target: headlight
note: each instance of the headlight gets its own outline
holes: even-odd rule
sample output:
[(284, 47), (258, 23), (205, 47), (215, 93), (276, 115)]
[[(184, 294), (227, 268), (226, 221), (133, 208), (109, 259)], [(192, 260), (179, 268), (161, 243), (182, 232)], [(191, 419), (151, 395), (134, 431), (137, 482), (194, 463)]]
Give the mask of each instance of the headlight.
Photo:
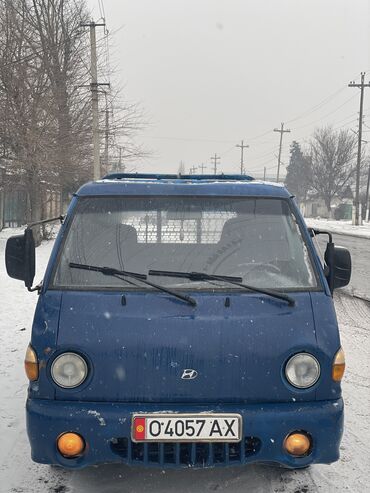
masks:
[(319, 378), (320, 374), (320, 365), (316, 358), (310, 354), (306, 353), (299, 353), (290, 358), (286, 364), (285, 373), (286, 377), (290, 384), (298, 388), (307, 388), (313, 386)]
[(76, 353), (68, 352), (60, 355), (53, 361), (51, 369), (51, 374), (54, 381), (57, 385), (63, 388), (73, 388), (81, 385), (87, 376), (88, 370), (87, 365), (84, 359)]

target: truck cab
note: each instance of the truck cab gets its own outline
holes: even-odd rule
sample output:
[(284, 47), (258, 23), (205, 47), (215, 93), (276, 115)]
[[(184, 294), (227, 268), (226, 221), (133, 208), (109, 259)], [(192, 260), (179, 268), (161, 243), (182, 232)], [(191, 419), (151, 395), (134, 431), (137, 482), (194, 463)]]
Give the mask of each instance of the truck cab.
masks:
[[(34, 462), (77, 468), (114, 461), (138, 466), (177, 467), (204, 467), (242, 465), (255, 462), (279, 464), (291, 468), (302, 468), (314, 463), (331, 463), (338, 459), (343, 427), (343, 404), (340, 386), (345, 364), (332, 297), (333, 290), (349, 283), (351, 267), (349, 251), (334, 245), (330, 236), (323, 264), (311, 240), (316, 232), (307, 228), (292, 195), (281, 185), (256, 181), (246, 175), (162, 175), (114, 174), (82, 186), (74, 196), (59, 231), (39, 293), (30, 342), (26, 356), (26, 370), (30, 381), (27, 402), (27, 428)], [(32, 289), (35, 253), (31, 228), (27, 228), (24, 235), (9, 238), (6, 257), (8, 273)]]

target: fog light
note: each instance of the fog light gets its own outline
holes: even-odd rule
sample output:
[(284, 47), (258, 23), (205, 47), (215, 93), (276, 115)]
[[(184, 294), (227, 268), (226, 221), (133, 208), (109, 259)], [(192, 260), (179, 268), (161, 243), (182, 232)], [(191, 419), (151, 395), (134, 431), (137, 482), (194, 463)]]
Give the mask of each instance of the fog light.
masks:
[(291, 455), (296, 457), (300, 457), (308, 454), (311, 447), (311, 441), (309, 437), (305, 434), (301, 432), (294, 432), (286, 437), (283, 445), (285, 450)]
[(57, 440), (57, 447), (59, 451), (64, 457), (69, 458), (73, 458), (79, 456), (84, 451), (85, 447), (85, 442), (83, 438), (79, 435), (71, 432), (67, 432), (59, 436)]

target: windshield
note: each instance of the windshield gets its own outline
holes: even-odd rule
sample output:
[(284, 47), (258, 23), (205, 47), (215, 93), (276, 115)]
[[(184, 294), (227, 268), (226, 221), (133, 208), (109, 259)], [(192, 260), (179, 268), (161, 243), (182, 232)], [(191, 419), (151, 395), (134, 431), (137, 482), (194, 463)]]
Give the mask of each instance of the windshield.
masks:
[[(195, 271), (211, 274), (240, 276), (244, 282), (263, 288), (300, 289), (318, 287), (306, 246), (303, 240), (298, 226), (287, 201), (275, 199), (268, 199), (217, 197), (188, 197), (168, 196), (164, 197), (97, 197), (80, 199), (60, 255), (54, 279), (54, 287), (86, 288), (121, 287), (123, 283), (113, 277), (104, 276), (100, 272), (72, 269), (68, 266), (71, 262), (108, 267), (145, 274), (151, 269), (187, 272)], [(212, 290), (222, 287), (222, 282), (215, 281), (214, 283), (161, 277), (157, 279), (162, 285), (187, 287)], [(127, 285), (124, 290), (134, 288)]]

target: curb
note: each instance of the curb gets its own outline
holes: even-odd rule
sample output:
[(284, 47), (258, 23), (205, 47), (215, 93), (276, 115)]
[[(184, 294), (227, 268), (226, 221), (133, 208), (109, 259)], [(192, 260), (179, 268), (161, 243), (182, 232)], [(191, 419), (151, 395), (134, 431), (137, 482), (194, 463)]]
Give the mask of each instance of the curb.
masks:
[(363, 300), (370, 303), (370, 297), (362, 294), (360, 293), (353, 293), (352, 297), (353, 296), (355, 298)]
[(352, 288), (342, 288), (339, 292), (347, 296), (362, 300), (370, 303), (370, 295), (365, 294), (357, 291)]
[[(350, 232), (344, 231), (339, 231), (335, 229), (328, 227), (323, 226), (319, 228), (321, 228), (333, 234), (358, 238), (366, 240), (370, 240), (370, 233), (369, 231), (369, 236), (366, 236), (360, 235), (354, 232), (348, 231)], [(312, 226), (305, 220), (308, 227), (315, 227), (316, 226)]]
[(344, 236), (347, 236), (362, 239), (366, 240), (370, 240), (370, 236), (364, 236), (349, 232), (338, 231), (336, 230), (325, 228), (323, 229), (325, 229), (333, 234)]

